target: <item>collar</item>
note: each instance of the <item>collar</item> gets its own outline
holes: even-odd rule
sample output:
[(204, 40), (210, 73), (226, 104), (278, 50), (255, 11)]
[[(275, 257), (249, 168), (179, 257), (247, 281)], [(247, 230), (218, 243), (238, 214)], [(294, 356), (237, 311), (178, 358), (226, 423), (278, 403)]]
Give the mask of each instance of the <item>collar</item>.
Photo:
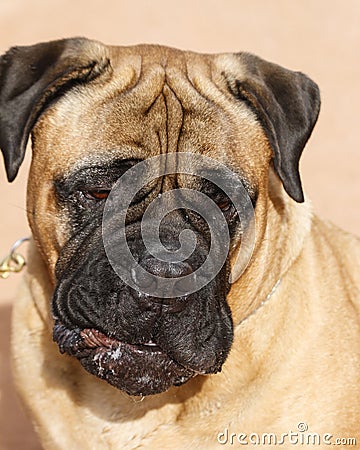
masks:
[(265, 299), (263, 299), (256, 309), (252, 311), (235, 326), (235, 329), (239, 327), (246, 321), (251, 317), (257, 313), (265, 304), (267, 304), (274, 294), (281, 283), (281, 277), (275, 284), (271, 290), (267, 295)]

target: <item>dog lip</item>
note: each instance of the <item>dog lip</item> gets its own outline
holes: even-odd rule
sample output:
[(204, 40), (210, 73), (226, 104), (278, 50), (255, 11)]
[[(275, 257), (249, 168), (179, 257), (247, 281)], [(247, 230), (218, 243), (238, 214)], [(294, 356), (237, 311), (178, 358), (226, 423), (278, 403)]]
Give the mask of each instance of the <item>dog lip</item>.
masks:
[(106, 381), (115, 387), (126, 392), (130, 395), (149, 395), (161, 393), (173, 386), (179, 386), (195, 376), (196, 372), (183, 366), (173, 359), (152, 340), (139, 344), (124, 343), (93, 328), (80, 329), (76, 328), (69, 329), (59, 321), (55, 321), (53, 333), (53, 339), (58, 344), (60, 352), (76, 357), (88, 372)]
[(102, 348), (115, 349), (119, 347), (126, 347), (130, 350), (138, 353), (141, 352), (149, 352), (158, 353), (162, 352), (160, 348), (156, 343), (151, 340), (145, 343), (141, 344), (132, 344), (117, 340), (116, 338), (112, 338), (106, 335), (98, 330), (91, 328), (93, 329), (83, 329), (80, 333), (82, 340), (84, 346), (91, 349)]
[(121, 341), (115, 338), (109, 336), (94, 328), (76, 329), (70, 330), (61, 323), (57, 322), (54, 327), (54, 340), (58, 343), (61, 353), (67, 353), (74, 356), (80, 357), (90, 351), (97, 351), (106, 350), (115, 354), (118, 349), (125, 348), (134, 353), (147, 353), (155, 355), (158, 354), (166, 354), (154, 341), (150, 340), (144, 343), (135, 343), (133, 344)]

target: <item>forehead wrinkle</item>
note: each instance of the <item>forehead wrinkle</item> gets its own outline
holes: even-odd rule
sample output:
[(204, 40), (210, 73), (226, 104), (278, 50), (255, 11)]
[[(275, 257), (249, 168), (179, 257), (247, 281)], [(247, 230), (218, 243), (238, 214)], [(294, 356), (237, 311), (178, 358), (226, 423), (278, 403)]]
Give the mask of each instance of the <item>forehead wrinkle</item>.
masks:
[(119, 96), (122, 105), (128, 105), (129, 108), (146, 114), (157, 101), (159, 97), (162, 93), (165, 81), (165, 72), (163, 67), (157, 63), (150, 66), (142, 66), (138, 81)]
[(179, 99), (176, 94), (166, 82), (163, 89), (166, 112), (166, 119), (167, 137), (168, 143), (167, 147), (169, 152), (174, 153), (178, 151), (179, 147), (179, 142), (184, 120), (184, 110), (180, 100)]
[(184, 109), (192, 111), (203, 109), (208, 106), (208, 102), (206, 98), (202, 96), (198, 90), (194, 86), (191, 80), (188, 75), (188, 69), (184, 75), (184, 73), (174, 68), (170, 68), (167, 72), (166, 82), (169, 87), (174, 93)]
[[(181, 104), (174, 93), (165, 82), (161, 92), (147, 111), (146, 115), (158, 116), (157, 121), (158, 127), (156, 131), (160, 149), (160, 153), (164, 155), (177, 153), (178, 149), (179, 138), (181, 131), (183, 120), (183, 112)], [(176, 163), (170, 162), (168, 158), (165, 158), (163, 162), (165, 171), (170, 170), (170, 173), (161, 177), (160, 182), (159, 192), (162, 192), (176, 188)]]

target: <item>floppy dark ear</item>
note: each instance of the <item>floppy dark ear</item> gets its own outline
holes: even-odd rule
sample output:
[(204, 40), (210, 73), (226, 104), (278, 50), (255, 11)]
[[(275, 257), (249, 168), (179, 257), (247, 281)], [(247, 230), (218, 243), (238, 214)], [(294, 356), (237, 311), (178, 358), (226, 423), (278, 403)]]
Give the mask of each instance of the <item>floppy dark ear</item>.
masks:
[(76, 84), (86, 82), (98, 76), (109, 66), (109, 60), (106, 55), (106, 47), (97, 42), (81, 38), (74, 38), (55, 41), (28, 46), (11, 48), (7, 53), (0, 57), (0, 147), (3, 154), (8, 180), (13, 181), (23, 160), (28, 138), (35, 123), (48, 104), (57, 97)]
[(283, 184), (286, 191), (296, 202), (303, 202), (304, 199), (299, 172), (299, 160), (303, 149), (310, 136), (317, 119), (320, 108), (320, 93), (317, 85), (305, 75), (299, 72), (294, 72), (263, 60), (251, 54), (241, 52), (239, 56), (246, 73), (241, 79), (235, 81), (235, 95), (248, 103), (257, 114), (272, 147), (274, 155), (274, 167)]

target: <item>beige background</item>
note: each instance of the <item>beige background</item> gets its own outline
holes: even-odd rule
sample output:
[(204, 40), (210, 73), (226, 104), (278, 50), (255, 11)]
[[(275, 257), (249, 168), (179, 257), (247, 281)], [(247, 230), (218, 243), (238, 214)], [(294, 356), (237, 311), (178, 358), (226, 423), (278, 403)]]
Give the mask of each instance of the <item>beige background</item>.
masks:
[[(13, 45), (33, 44), (39, 41), (81, 35), (108, 43), (125, 45), (143, 42), (159, 43), (202, 52), (249, 51), (287, 67), (305, 72), (320, 85), (323, 103), (319, 121), (301, 162), (303, 184), (318, 213), (349, 231), (360, 234), (359, 125), (360, 81), (360, 1), (356, 0), (248, 0), (181, 0), (86, 1), (82, 0), (0, 0), (0, 54)], [(20, 275), (8, 280), (0, 280), (0, 448), (8, 450), (38, 449), (39, 445), (18, 404), (11, 384), (8, 353), (10, 313)], [(21, 169), (19, 178), (11, 185), (6, 184), (4, 169), (0, 167), (0, 257), (5, 255), (11, 244), (18, 238), (29, 234), (25, 218), (24, 195), (29, 157), (28, 153), (26, 163)]]

